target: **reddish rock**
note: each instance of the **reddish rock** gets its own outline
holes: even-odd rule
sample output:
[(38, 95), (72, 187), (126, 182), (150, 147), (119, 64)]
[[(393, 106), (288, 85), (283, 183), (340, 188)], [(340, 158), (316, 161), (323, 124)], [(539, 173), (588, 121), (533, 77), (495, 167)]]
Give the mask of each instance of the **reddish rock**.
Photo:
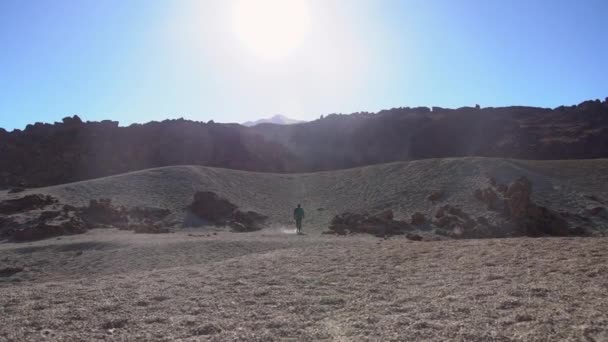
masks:
[(532, 186), (530, 181), (525, 177), (521, 177), (510, 184), (506, 192), (507, 202), (511, 218), (518, 220), (524, 218), (526, 215), (531, 202), (530, 195), (531, 197)]
[(427, 220), (424, 214), (423, 214), (419, 212), (415, 212), (411, 217), (411, 224), (414, 225), (421, 225), (425, 224)]

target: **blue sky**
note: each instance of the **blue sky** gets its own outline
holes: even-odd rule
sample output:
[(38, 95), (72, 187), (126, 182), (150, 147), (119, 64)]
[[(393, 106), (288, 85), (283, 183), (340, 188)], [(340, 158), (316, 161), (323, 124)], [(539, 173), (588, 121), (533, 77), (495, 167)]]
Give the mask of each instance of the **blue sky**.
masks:
[(235, 2), (227, 0), (70, 0), (0, 0), (0, 126), (6, 129), (23, 128), (27, 123), (59, 121), (62, 117), (77, 114), (86, 120), (113, 119), (125, 124), (181, 117), (200, 121), (241, 122), (281, 113), (297, 119), (313, 119), (322, 114), (370, 111), (403, 106), (432, 106), (455, 107), (478, 104), (482, 106), (529, 105), (549, 107), (608, 97), (608, 1), (526, 0), (306, 0), (307, 16), (306, 34), (287, 55), (277, 60), (268, 60), (256, 55), (239, 39), (234, 17)]

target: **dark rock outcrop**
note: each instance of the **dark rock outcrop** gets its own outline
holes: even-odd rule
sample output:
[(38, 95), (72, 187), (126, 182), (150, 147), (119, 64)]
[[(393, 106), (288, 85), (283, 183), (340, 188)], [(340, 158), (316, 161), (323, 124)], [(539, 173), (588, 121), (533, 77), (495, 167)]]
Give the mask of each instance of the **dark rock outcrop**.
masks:
[(287, 167), (294, 164), (293, 158), (284, 146), (267, 140), (245, 127), (234, 124), (209, 124), (179, 119), (120, 127), (115, 121), (83, 122), (78, 116), (64, 118), (62, 122), (51, 124), (36, 123), (23, 129), (0, 134), (0, 189), (13, 186), (32, 187), (60, 184), (160, 166), (183, 165), (203, 165), (255, 171), (281, 172), (292, 171)]
[(188, 208), (191, 212), (199, 217), (209, 221), (210, 223), (217, 224), (224, 224), (232, 218), (234, 212), (237, 208), (237, 206), (227, 200), (220, 197), (215, 192), (203, 191), (195, 193), (193, 201)]
[(26, 196), (14, 199), (10, 199), (0, 202), (0, 214), (9, 215), (33, 210), (42, 208), (46, 206), (57, 202), (57, 199), (47, 195), (36, 194), (26, 195)]
[(462, 209), (448, 205), (446, 205), (439, 208), (434, 216), (436, 218), (432, 222), (433, 225), (438, 228), (435, 232), (440, 235), (448, 236), (454, 238), (480, 238), (501, 237), (505, 236), (504, 232), (489, 223), (487, 219), (482, 217), (477, 220), (473, 219), (465, 212)]
[(477, 199), (485, 203), (489, 209), (501, 213), (503, 217), (513, 224), (513, 230), (512, 235), (517, 236), (558, 236), (581, 235), (581, 228), (575, 229), (570, 229), (569, 224), (565, 217), (566, 213), (560, 213), (545, 207), (540, 206), (534, 203), (531, 198), (532, 190), (532, 183), (525, 177), (521, 177), (507, 185), (499, 184), (494, 180), (490, 180), (491, 187), (475, 190), (474, 194)]
[(80, 234), (85, 232), (88, 230), (88, 226), (84, 221), (77, 217), (72, 217), (72, 218), (56, 221), (44, 221), (34, 225), (29, 225), (15, 231), (12, 237), (15, 241), (31, 241), (44, 239), (57, 236)]
[(379, 237), (385, 237), (403, 234), (412, 228), (407, 222), (394, 220), (392, 211), (387, 211), (374, 215), (370, 215), (366, 213), (361, 214), (348, 212), (337, 215), (333, 218), (330, 224), (328, 234), (345, 235), (349, 234), (362, 233), (370, 234)]
[(163, 219), (170, 214), (170, 210), (159, 208), (128, 208), (113, 205), (110, 199), (91, 200), (88, 206), (82, 207), (75, 207), (67, 205), (61, 205), (54, 197), (37, 194), (32, 194), (20, 198), (7, 200), (0, 202), (0, 207), (6, 215), (0, 215), (0, 238), (16, 241), (31, 241), (44, 239), (57, 236), (79, 234), (93, 228), (114, 227), (130, 230), (140, 233), (165, 233), (169, 232)]
[(434, 203), (442, 199), (444, 195), (445, 194), (441, 191), (433, 191), (428, 197), (427, 195), (427, 199)]
[(0, 268), (0, 277), (9, 277), (13, 275), (21, 272), (25, 270), (21, 267), (3, 267), (5, 268)]
[(503, 157), (525, 159), (583, 159), (608, 157), (608, 105), (598, 100), (584, 102), (575, 106), (563, 106), (553, 109), (517, 106), (498, 108), (463, 107), (458, 109), (432, 108), (395, 108), (374, 113), (332, 114), (311, 122), (288, 126), (264, 124), (249, 128), (234, 124), (202, 123), (180, 119), (121, 127), (115, 121), (85, 122), (75, 116), (54, 124), (38, 123), (10, 132), (0, 129), (0, 188), (41, 186), (58, 184), (161, 166), (192, 164), (265, 172), (298, 172), (340, 169), (403, 160), (470, 156)]
[(423, 241), (423, 237), (421, 235), (412, 233), (407, 233), (406, 236), (407, 239), (414, 241)]
[(419, 212), (415, 212), (417, 213), (412, 214), (411, 219), (411, 224), (414, 225), (422, 225), (426, 223), (427, 221), (425, 215)]
[(236, 232), (247, 232), (262, 229), (268, 217), (259, 213), (251, 211), (244, 212), (237, 209), (238, 207), (229, 201), (219, 196), (215, 192), (203, 191), (195, 193), (193, 201), (188, 207), (189, 211), (196, 216), (206, 222), (212, 224), (219, 226), (229, 226)]

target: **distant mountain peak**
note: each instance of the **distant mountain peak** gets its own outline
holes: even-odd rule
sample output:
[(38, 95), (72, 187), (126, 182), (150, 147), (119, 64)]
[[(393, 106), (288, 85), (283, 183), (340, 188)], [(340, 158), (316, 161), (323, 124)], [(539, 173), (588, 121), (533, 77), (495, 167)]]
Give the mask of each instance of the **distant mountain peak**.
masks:
[(302, 123), (307, 121), (305, 121), (297, 120), (289, 118), (284, 115), (280, 114), (276, 114), (270, 118), (255, 120), (257, 121), (248, 121), (243, 123), (242, 125), (250, 127), (256, 126), (256, 125), (264, 123), (269, 123), (281, 125), (288, 125)]

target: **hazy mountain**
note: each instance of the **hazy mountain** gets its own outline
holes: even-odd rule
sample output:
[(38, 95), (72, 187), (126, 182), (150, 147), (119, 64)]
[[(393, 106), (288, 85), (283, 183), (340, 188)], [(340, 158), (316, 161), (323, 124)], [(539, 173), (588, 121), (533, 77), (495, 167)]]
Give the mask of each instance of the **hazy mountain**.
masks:
[(265, 119), (261, 119), (254, 121), (248, 121), (242, 124), (242, 125), (246, 126), (251, 127), (264, 123), (268, 123), (280, 125), (288, 125), (302, 123), (307, 122), (305, 121), (297, 120), (289, 118), (283, 115), (278, 114), (270, 118)]

